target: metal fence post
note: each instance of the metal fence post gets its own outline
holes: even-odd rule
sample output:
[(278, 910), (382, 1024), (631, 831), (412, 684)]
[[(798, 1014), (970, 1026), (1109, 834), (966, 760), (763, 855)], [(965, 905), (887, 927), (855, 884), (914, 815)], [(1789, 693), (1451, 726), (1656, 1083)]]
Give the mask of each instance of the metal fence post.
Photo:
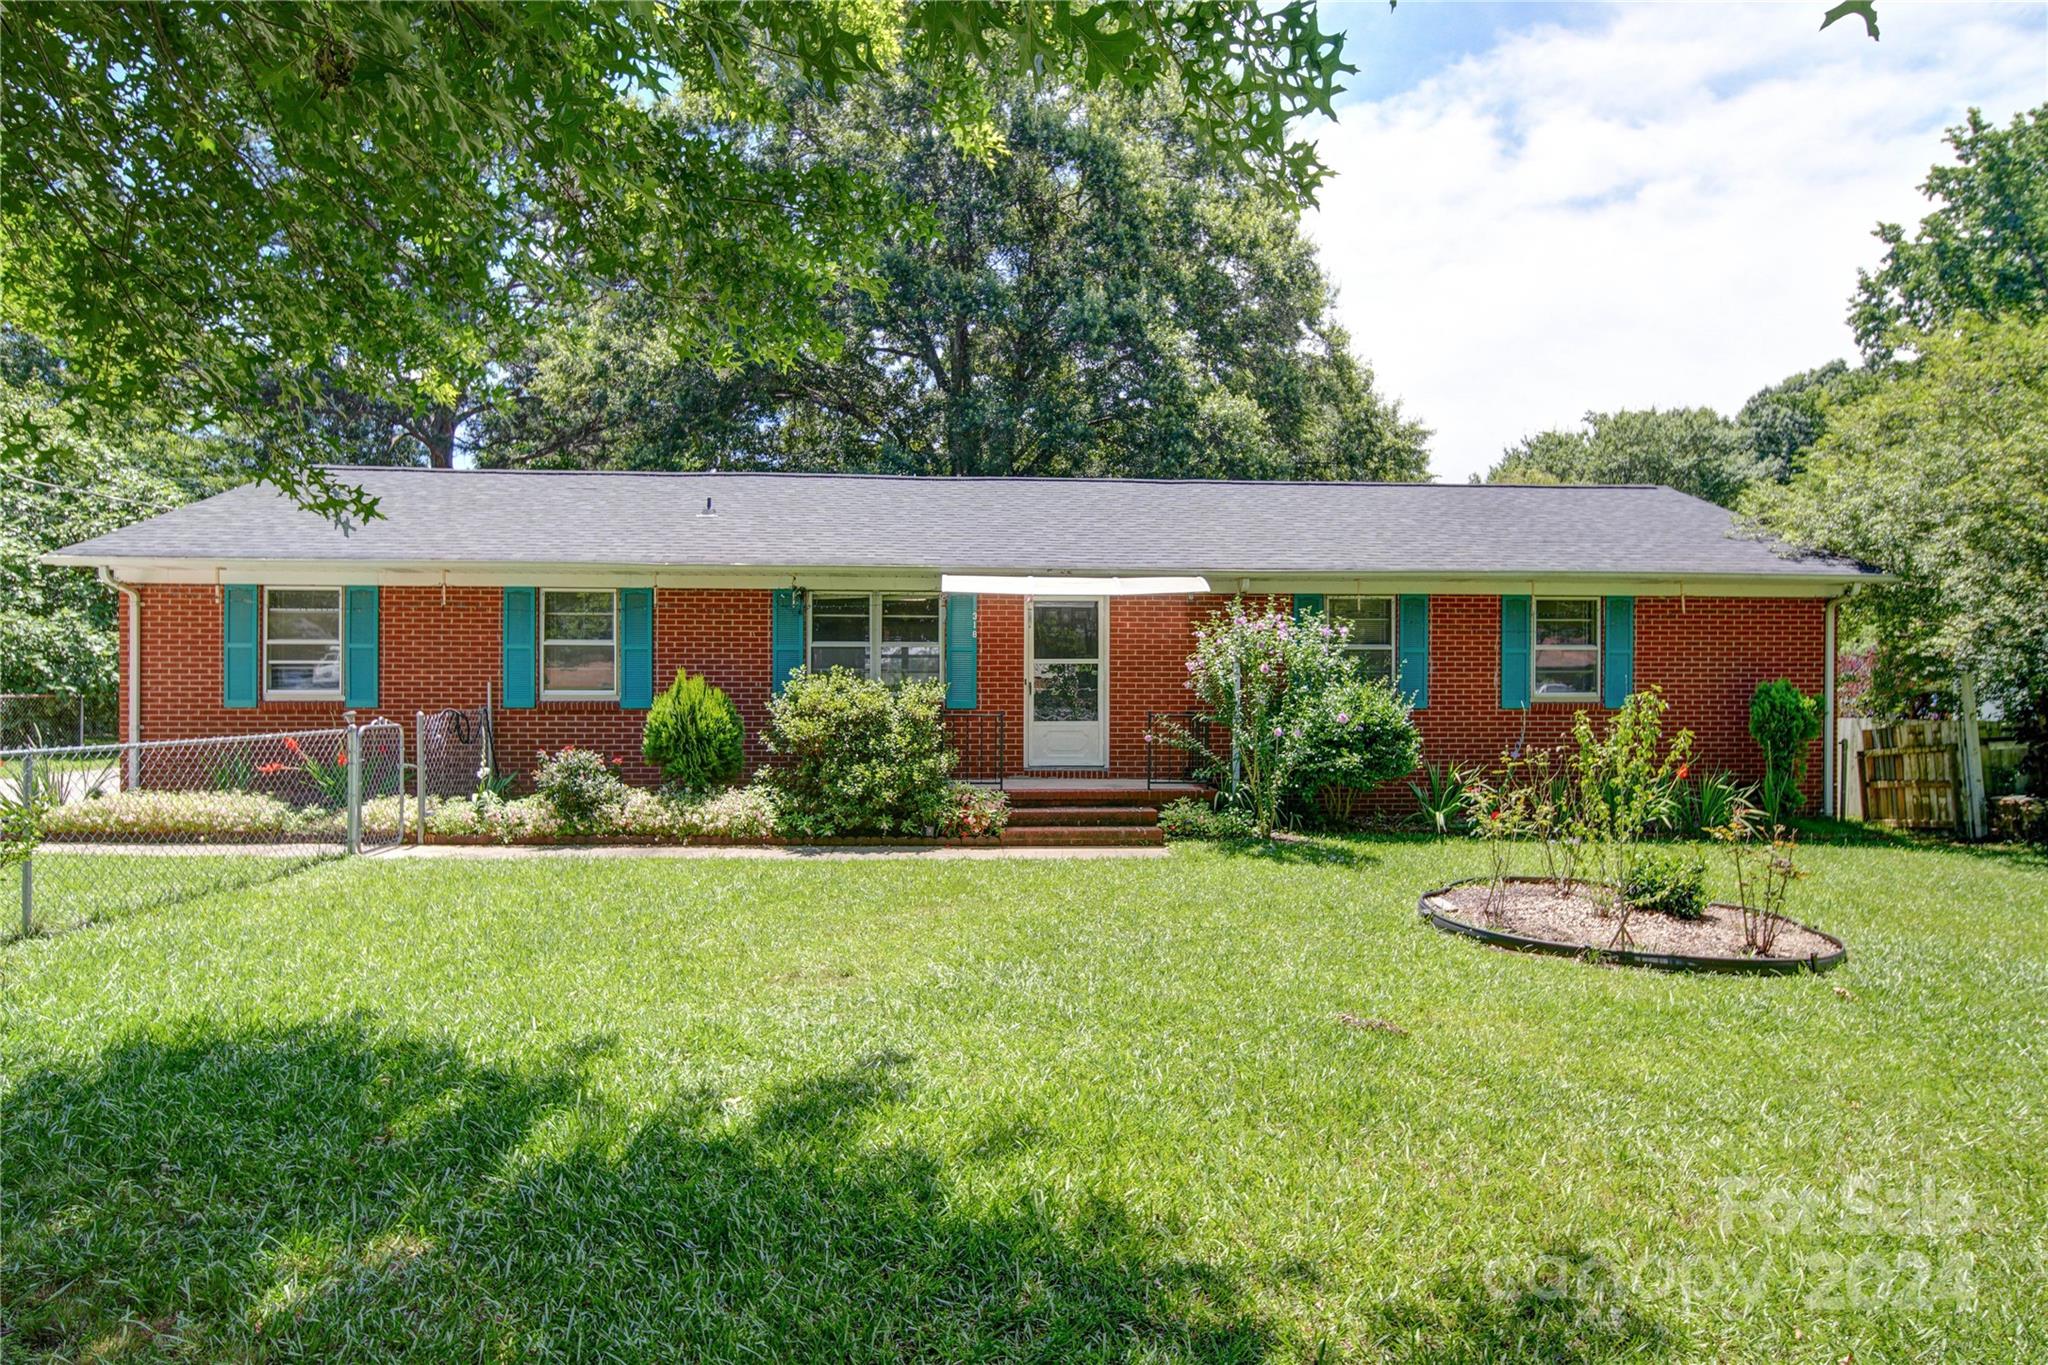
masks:
[(347, 853), (353, 855), (361, 852), (362, 787), (360, 730), (356, 721), (356, 713), (352, 710), (345, 712), (344, 744), (345, 748), (347, 819), (346, 829)]
[[(21, 933), (24, 938), (32, 935), (34, 926), (33, 891), (33, 845), (21, 862), (20, 892), (21, 912)], [(34, 818), (35, 784), (34, 753), (23, 755), (19, 790), (16, 796), (22, 804), (26, 818)]]
[(426, 718), (423, 711), (415, 711), (415, 746), (414, 767), (418, 824), (417, 844), (424, 845), (427, 801), (427, 777), (425, 769), (426, 737)]

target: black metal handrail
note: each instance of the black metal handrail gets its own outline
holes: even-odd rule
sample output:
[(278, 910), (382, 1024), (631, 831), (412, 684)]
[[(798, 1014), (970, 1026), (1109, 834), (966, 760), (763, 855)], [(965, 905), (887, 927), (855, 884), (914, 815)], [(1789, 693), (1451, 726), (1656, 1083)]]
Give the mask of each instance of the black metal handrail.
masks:
[(954, 776), (962, 781), (989, 782), (1001, 787), (1007, 775), (1007, 734), (1006, 713), (1001, 710), (946, 710), (943, 714), (948, 747), (956, 754)]
[[(1163, 783), (1204, 783), (1213, 775), (1208, 772), (1209, 761), (1202, 754), (1160, 739), (1160, 722), (1166, 722), (1187, 734), (1205, 749), (1210, 747), (1212, 718), (1208, 713), (1192, 711), (1147, 711), (1145, 723), (1146, 784), (1148, 788)], [(1170, 760), (1163, 751), (1168, 751), (1178, 757)]]

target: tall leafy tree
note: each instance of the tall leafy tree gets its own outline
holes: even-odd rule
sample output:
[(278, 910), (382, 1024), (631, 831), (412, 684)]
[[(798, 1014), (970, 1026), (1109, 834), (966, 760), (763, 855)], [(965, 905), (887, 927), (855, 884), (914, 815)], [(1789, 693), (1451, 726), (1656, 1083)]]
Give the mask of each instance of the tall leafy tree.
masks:
[(1869, 389), (1877, 380), (1873, 372), (1836, 360), (1819, 367), (1795, 374), (1750, 396), (1734, 419), (1743, 430), (1757, 461), (1757, 477), (1783, 482), (1796, 472), (1807, 454), (1826, 431), (1830, 407)]
[[(1002, 147), (988, 82), (1010, 67), (1083, 88), (1177, 89), (1189, 122), (1223, 157), (1288, 194), (1309, 194), (1324, 173), (1311, 146), (1287, 139), (1293, 120), (1329, 107), (1346, 64), (1309, 3), (1272, 7), (1259, 0), (1001, 0), (966, 6), (942, 0), (752, 0), (747, 5), (613, 0), (584, 4), (304, 3), (54, 2), (0, 6), (0, 275), (0, 322), (44, 338), (66, 359), (64, 378), (104, 413), (159, 407), (218, 423), (274, 401), (262, 473), (329, 513), (370, 513), (366, 500), (311, 468), (329, 386), (419, 414), (459, 406), (561, 305), (575, 305), (591, 281), (628, 280), (664, 304), (659, 314), (677, 344), (721, 363), (785, 363), (837, 343), (820, 300), (871, 271), (878, 248), (906, 219), (872, 177), (831, 157), (763, 160), (751, 148), (787, 127), (789, 89), (840, 92), (906, 71), (925, 79), (933, 118), (956, 148), (992, 158)], [(702, 118), (662, 117), (661, 96), (695, 101)], [(30, 431), (18, 421), (6, 434), (21, 449)]]
[(103, 437), (82, 435), (64, 406), (77, 400), (67, 396), (60, 362), (31, 338), (0, 330), (0, 417), (34, 433), (34, 446), (0, 452), (0, 693), (66, 693), (104, 702), (115, 685), (115, 597), (78, 570), (43, 565), (41, 555), (222, 489), (246, 477), (252, 453), (246, 445), (221, 436), (185, 433), (141, 410), (134, 410)]
[(883, 248), (871, 283), (834, 292), (825, 313), (846, 344), (836, 356), (722, 370), (663, 342), (654, 298), (631, 290), (545, 340), (517, 370), (518, 399), (494, 417), (479, 456), (486, 462), (686, 468), (716, 465), (955, 474), (1083, 474), (1405, 479), (1424, 474), (1423, 431), (1380, 396), (1331, 315), (1329, 287), (1288, 198), (1271, 193), (1206, 142), (1172, 97), (1083, 92), (1017, 81), (1000, 88), (993, 111), (1007, 154), (989, 161), (964, 150), (932, 120), (930, 91), (912, 82), (831, 108), (814, 104), (763, 157), (873, 168), (896, 198), (924, 207), (924, 228)]
[(1915, 343), (1920, 355), (1878, 386), (1837, 408), (1802, 472), (1783, 488), (1759, 486), (1745, 506), (1764, 526), (1794, 541), (1859, 558), (1898, 576), (1896, 580), (1850, 599), (1882, 643), (1874, 682), (1881, 699), (1896, 702), (1966, 672), (2013, 703), (2048, 714), (2048, 323), (1963, 317)]
[(1888, 250), (1875, 272), (1861, 272), (1849, 317), (1864, 356), (1873, 362), (1889, 358), (1907, 337), (1927, 334), (1962, 314), (2048, 318), (2048, 104), (2019, 115), (2004, 129), (1988, 123), (1976, 108), (1946, 136), (1956, 164), (1932, 167), (1921, 189), (1938, 207), (1922, 219), (1910, 240), (1899, 223), (1880, 224), (1875, 234)]
[(1747, 431), (1709, 407), (1588, 412), (1582, 430), (1541, 432), (1508, 449), (1484, 477), (1489, 483), (1661, 483), (1721, 505), (1730, 505), (1762, 471)]

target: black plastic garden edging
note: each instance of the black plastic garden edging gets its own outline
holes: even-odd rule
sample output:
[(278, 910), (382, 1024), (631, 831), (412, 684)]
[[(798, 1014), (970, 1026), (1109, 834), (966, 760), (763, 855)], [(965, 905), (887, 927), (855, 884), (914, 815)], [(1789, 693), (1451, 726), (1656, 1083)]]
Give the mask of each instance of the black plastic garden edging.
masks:
[[(1592, 962), (1636, 966), (1660, 970), (1765, 975), (1828, 971), (1846, 959), (1847, 949), (1839, 938), (1799, 923), (1801, 927), (1835, 945), (1832, 953), (1800, 958), (1754, 958), (1661, 953), (1627, 949), (1608, 949), (1534, 938), (1470, 924), (1430, 908), (1432, 899), (1462, 886), (1482, 883), (1484, 878), (1467, 878), (1423, 894), (1418, 900), (1418, 912), (1437, 929), (1517, 951), (1576, 958)], [(1541, 879), (1514, 878), (1517, 882)]]

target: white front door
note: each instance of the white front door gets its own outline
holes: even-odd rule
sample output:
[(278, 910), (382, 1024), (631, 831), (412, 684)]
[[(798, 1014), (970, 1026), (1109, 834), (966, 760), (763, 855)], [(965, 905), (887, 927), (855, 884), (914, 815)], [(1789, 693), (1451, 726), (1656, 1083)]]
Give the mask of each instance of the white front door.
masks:
[(1027, 635), (1027, 688), (1026, 761), (1027, 767), (1082, 768), (1107, 766), (1107, 638), (1104, 600), (1095, 598), (1032, 598)]

